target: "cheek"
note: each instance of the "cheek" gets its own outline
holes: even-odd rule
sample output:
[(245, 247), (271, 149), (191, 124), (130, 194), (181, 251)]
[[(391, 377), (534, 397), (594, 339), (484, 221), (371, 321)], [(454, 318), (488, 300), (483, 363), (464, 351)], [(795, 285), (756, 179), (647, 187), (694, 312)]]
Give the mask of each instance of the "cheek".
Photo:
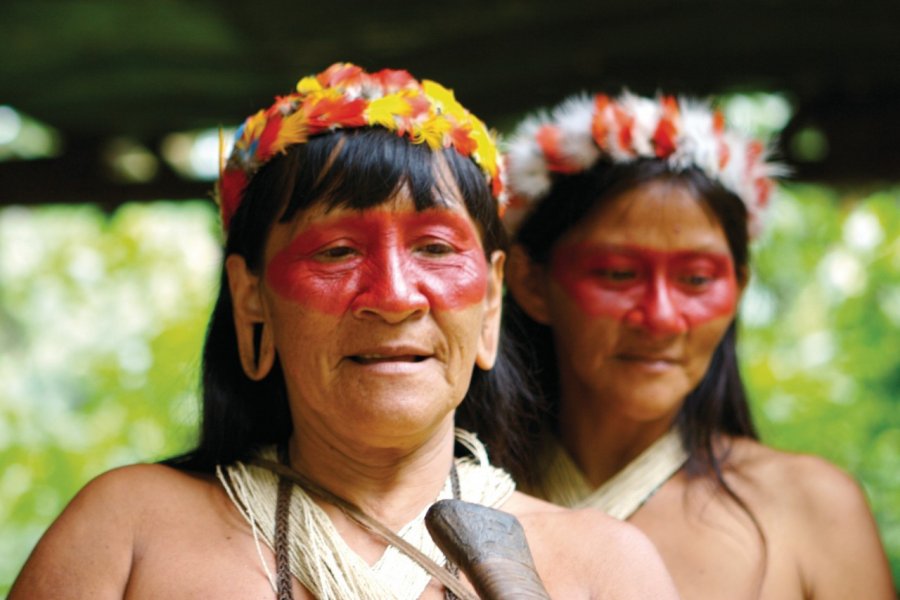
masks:
[(306, 308), (328, 313), (334, 312), (348, 303), (347, 298), (352, 290), (358, 287), (360, 276), (358, 270), (342, 269), (323, 269), (311, 259), (295, 259), (289, 248), (278, 253), (270, 262), (266, 270), (266, 281), (273, 291), (283, 298)]
[(610, 348), (614, 346), (620, 329), (620, 321), (603, 315), (598, 315), (582, 310), (579, 302), (564, 288), (554, 285), (551, 289), (549, 297), (549, 308), (555, 347), (559, 356), (569, 361), (586, 361), (607, 354)]
[(480, 250), (461, 253), (445, 260), (429, 261), (414, 261), (407, 276), (412, 284), (428, 297), (433, 307), (444, 310), (459, 310), (467, 308), (484, 300), (487, 290), (487, 264)]
[(725, 318), (713, 319), (694, 328), (688, 338), (688, 363), (687, 368), (689, 376), (692, 380), (693, 385), (697, 385), (708, 369), (713, 355), (731, 323), (730, 316)]
[(688, 294), (677, 291), (670, 293), (676, 308), (686, 319), (693, 328), (721, 318), (733, 316), (736, 310), (739, 293), (736, 281), (732, 278), (723, 278), (711, 284), (709, 288), (702, 293), (696, 294)]
[(592, 317), (604, 317), (614, 319), (622, 319), (626, 313), (632, 309), (640, 302), (642, 294), (639, 289), (633, 287), (625, 289), (610, 289), (601, 285), (587, 274), (577, 269), (573, 269), (566, 266), (554, 266), (553, 277), (563, 291), (585, 315)]

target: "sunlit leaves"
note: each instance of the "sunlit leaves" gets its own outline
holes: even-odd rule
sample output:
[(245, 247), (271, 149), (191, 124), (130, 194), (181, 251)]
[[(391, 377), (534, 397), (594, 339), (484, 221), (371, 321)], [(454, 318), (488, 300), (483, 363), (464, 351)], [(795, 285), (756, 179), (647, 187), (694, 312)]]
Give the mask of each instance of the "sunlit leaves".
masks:
[(900, 571), (900, 360), (900, 189), (887, 190), (860, 198), (842, 198), (822, 187), (792, 186), (776, 201), (769, 230), (756, 250), (752, 284), (745, 299), (741, 347), (742, 364), (764, 440), (780, 448), (823, 455), (854, 474), (866, 488), (891, 558), (896, 579)]
[(158, 204), (124, 206), (111, 219), (92, 207), (7, 208), (0, 211), (0, 458), (0, 521), (5, 525), (0, 541), (0, 593), (6, 588), (38, 536), (79, 487), (100, 471), (130, 462), (158, 459), (186, 449), (193, 439), (198, 405), (196, 396), (199, 349), (216, 280), (219, 257), (215, 212), (201, 203)]

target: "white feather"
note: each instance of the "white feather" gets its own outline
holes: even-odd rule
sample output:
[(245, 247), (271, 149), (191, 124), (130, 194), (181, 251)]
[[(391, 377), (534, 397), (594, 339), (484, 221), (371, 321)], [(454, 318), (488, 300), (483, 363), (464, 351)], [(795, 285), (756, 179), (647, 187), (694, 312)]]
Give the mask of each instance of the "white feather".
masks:
[(538, 129), (546, 123), (546, 119), (540, 116), (530, 118), (523, 123), (507, 144), (506, 162), (509, 187), (513, 195), (533, 199), (539, 198), (549, 190), (551, 184), (550, 176), (545, 157), (535, 138)]
[(585, 94), (569, 98), (553, 111), (553, 118), (560, 133), (560, 150), (567, 162), (577, 166), (581, 169), (587, 169), (600, 157), (600, 151), (593, 138), (592, 131), (592, 123), (594, 112), (594, 104), (593, 99)]

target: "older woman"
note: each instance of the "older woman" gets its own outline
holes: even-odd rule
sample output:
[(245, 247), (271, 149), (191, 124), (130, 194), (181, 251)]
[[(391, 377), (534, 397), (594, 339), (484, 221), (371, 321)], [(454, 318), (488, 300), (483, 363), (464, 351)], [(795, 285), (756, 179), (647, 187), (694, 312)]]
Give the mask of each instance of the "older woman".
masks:
[[(509, 360), (498, 349), (505, 238), (497, 215), (502, 189), (493, 141), (482, 123), (457, 103), (451, 92), (433, 82), (418, 82), (403, 70), (368, 73), (351, 64), (337, 64), (320, 74), (300, 80), (296, 90), (245, 121), (217, 186), (227, 235), (222, 288), (211, 319), (204, 357), (204, 413), (199, 447), (167, 465), (133, 465), (100, 476), (80, 493), (41, 540), (12, 591), (12, 598), (60, 597), (373, 598), (435, 598), (472, 589), (443, 570), (445, 559), (424, 530), (423, 513), (438, 498), (456, 498), (505, 510), (521, 520), (546, 589), (555, 597), (670, 598), (675, 591), (650, 543), (632, 527), (618, 524), (596, 511), (568, 512), (515, 492), (510, 476), (488, 464), (485, 449), (473, 434), (453, 428), (458, 405), (466, 398), (460, 420), (485, 422), (484, 433), (500, 446), (505, 396), (493, 395), (511, 375)], [(470, 455), (455, 456), (455, 444)]]
[(655, 542), (683, 598), (891, 598), (893, 594), (886, 558), (862, 491), (849, 477), (821, 459), (778, 452), (757, 442), (735, 356), (736, 312), (749, 275), (748, 239), (759, 230), (778, 167), (767, 160), (763, 144), (725, 127), (722, 116), (699, 101), (624, 96), (580, 96), (525, 122), (510, 142), (508, 159), (511, 200), (510, 222), (516, 232), (506, 277), (511, 294), (507, 325), (513, 338), (534, 349), (534, 365), (549, 403), (537, 469), (518, 474), (536, 495), (566, 506), (595, 506), (636, 525)]

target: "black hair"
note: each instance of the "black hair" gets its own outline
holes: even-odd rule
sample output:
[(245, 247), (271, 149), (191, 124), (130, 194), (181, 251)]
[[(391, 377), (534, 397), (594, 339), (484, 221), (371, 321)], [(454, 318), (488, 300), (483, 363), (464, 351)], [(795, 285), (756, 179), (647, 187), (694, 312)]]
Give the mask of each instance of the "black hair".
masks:
[[(584, 217), (603, 203), (645, 183), (656, 180), (672, 181), (685, 186), (712, 210), (723, 228), (737, 272), (745, 277), (748, 271), (749, 249), (746, 207), (738, 197), (695, 168), (674, 172), (663, 161), (644, 159), (625, 164), (601, 161), (582, 173), (556, 176), (550, 191), (521, 224), (514, 241), (522, 247), (534, 263), (547, 264), (555, 243)], [(758, 438), (739, 371), (736, 346), (737, 322), (733, 320), (715, 350), (709, 367), (697, 387), (689, 393), (676, 417), (689, 458), (686, 467), (690, 475), (711, 475), (740, 505), (744, 505), (723, 480), (722, 465), (727, 456), (716, 449), (728, 436)], [(559, 381), (554, 343), (550, 328), (534, 321), (522, 310), (510, 293), (506, 295), (504, 313), (504, 329), (508, 339), (528, 341), (531, 349), (529, 361), (542, 391), (541, 424), (539, 434), (531, 437), (531, 443), (539, 445), (544, 435), (558, 433)], [(534, 483), (541, 474), (526, 471), (514, 473), (527, 483)]]
[[(309, 139), (267, 162), (249, 181), (241, 204), (231, 220), (224, 255), (240, 254), (251, 271), (261, 271), (265, 244), (274, 223), (291, 221), (299, 212), (322, 203), (327, 208), (345, 207), (362, 210), (385, 203), (402, 187), (407, 188), (418, 211), (444, 203), (442, 193), (450, 182), (440, 180), (435, 151), (379, 127), (336, 131)], [(278, 359), (263, 380), (252, 381), (241, 368), (226, 272), (223, 266), (219, 294), (210, 319), (203, 354), (202, 377), (202, 418), (198, 446), (188, 453), (167, 462), (185, 470), (212, 472), (217, 464), (227, 464), (246, 457), (261, 446), (285, 442), (291, 434), (292, 426), (284, 377)], [(494, 459), (509, 464), (518, 464), (525, 452), (525, 444), (515, 434), (527, 426), (529, 393), (518, 393), (520, 361), (513, 347), (501, 342), (494, 368), (487, 372), (475, 366), (468, 391), (456, 414), (456, 425), (474, 431), (491, 449)], [(486, 259), (496, 250), (506, 250), (507, 238), (498, 215), (497, 203), (479, 166), (450, 148), (440, 152), (470, 215), (480, 230)]]

